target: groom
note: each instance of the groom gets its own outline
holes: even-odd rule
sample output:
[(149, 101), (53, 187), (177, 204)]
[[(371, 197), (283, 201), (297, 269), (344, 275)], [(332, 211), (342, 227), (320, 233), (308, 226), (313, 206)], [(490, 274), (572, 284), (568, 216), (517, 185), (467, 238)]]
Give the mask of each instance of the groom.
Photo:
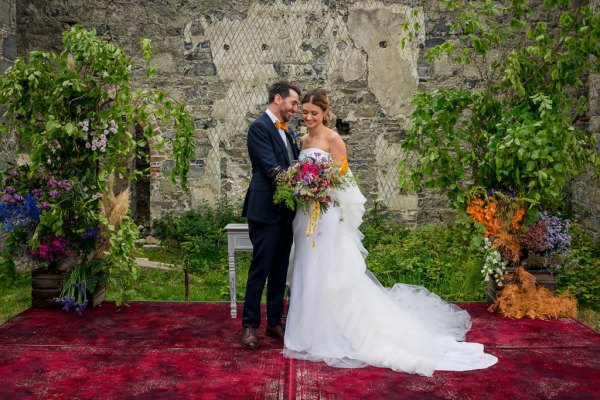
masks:
[(245, 199), (242, 215), (248, 218), (249, 235), (253, 246), (253, 255), (249, 270), (242, 321), (242, 345), (252, 350), (259, 347), (257, 331), (261, 323), (260, 301), (264, 287), (267, 280), (267, 324), (265, 334), (283, 342), (284, 331), (281, 321), (283, 311), (284, 295), (290, 251), (293, 239), (292, 224), (294, 213), (283, 204), (274, 205), (273, 200), (277, 173), (289, 167), (292, 161), (298, 158), (299, 150), (291, 136), (287, 123), (298, 109), (300, 90), (296, 85), (281, 80), (271, 86), (268, 93), (269, 104), (266, 111), (252, 123), (248, 131), (247, 144), (252, 167), (252, 177)]

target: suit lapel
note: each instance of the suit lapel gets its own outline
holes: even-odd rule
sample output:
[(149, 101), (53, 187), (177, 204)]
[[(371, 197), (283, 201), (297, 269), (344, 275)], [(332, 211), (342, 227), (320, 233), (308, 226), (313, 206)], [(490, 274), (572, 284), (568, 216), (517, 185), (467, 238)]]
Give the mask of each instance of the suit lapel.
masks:
[(292, 147), (292, 151), (295, 159), (297, 160), (299, 156), (299, 148), (292, 136), (290, 132), (290, 143)]

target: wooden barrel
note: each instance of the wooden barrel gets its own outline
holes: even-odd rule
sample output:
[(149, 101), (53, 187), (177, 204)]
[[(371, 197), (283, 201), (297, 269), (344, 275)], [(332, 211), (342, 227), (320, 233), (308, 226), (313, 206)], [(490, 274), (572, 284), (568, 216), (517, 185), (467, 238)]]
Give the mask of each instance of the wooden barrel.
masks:
[(96, 288), (96, 289), (92, 295), (88, 294), (88, 299), (90, 303), (91, 308), (94, 308), (101, 304), (105, 299), (106, 295), (106, 288), (105, 284), (103, 284)]
[(33, 271), (31, 280), (32, 286), (32, 308), (62, 308), (61, 304), (57, 303), (55, 299), (59, 297), (61, 293), (63, 285), (64, 273), (62, 272)]

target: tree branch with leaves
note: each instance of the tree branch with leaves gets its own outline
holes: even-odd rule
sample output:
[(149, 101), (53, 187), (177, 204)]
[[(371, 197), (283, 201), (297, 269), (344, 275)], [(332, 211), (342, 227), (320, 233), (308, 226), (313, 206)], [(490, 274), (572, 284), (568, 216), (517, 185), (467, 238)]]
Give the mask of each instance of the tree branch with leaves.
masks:
[(465, 194), (474, 185), (511, 193), (528, 200), (531, 208), (559, 209), (563, 206), (565, 188), (571, 178), (591, 168), (600, 177), (600, 163), (595, 147), (595, 139), (581, 122), (585, 119), (587, 98), (581, 94), (590, 73), (600, 73), (600, 64), (596, 61), (600, 53), (600, 29), (599, 18), (590, 7), (566, 0), (547, 0), (535, 7), (544, 7), (555, 20), (551, 21), (536, 21), (534, 17), (534, 2), (525, 0), (499, 1), (444, 1), (449, 12), (455, 13), (457, 22), (450, 28), (457, 38), (429, 49), (427, 56), (430, 62), (447, 54), (458, 65), (476, 64), (480, 75), (477, 89), (419, 91), (413, 100), (416, 109), (412, 116), (413, 125), (402, 144), (404, 150), (415, 155), (413, 160), (399, 164), (400, 184), (406, 189), (429, 188), (439, 189), (447, 193), (453, 206), (465, 210)]

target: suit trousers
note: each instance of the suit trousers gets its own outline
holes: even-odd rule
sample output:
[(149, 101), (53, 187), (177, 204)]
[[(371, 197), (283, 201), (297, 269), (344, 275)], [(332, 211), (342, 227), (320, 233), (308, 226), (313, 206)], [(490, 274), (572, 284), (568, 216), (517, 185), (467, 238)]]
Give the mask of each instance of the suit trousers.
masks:
[(284, 305), (284, 296), (290, 251), (293, 240), (293, 230), (292, 226), (293, 214), (285, 213), (277, 223), (269, 224), (248, 220), (249, 236), (253, 246), (253, 254), (248, 276), (242, 321), (243, 327), (258, 328), (261, 323), (261, 316), (260, 303), (265, 284), (267, 284), (267, 321), (269, 325), (277, 325), (281, 323)]

